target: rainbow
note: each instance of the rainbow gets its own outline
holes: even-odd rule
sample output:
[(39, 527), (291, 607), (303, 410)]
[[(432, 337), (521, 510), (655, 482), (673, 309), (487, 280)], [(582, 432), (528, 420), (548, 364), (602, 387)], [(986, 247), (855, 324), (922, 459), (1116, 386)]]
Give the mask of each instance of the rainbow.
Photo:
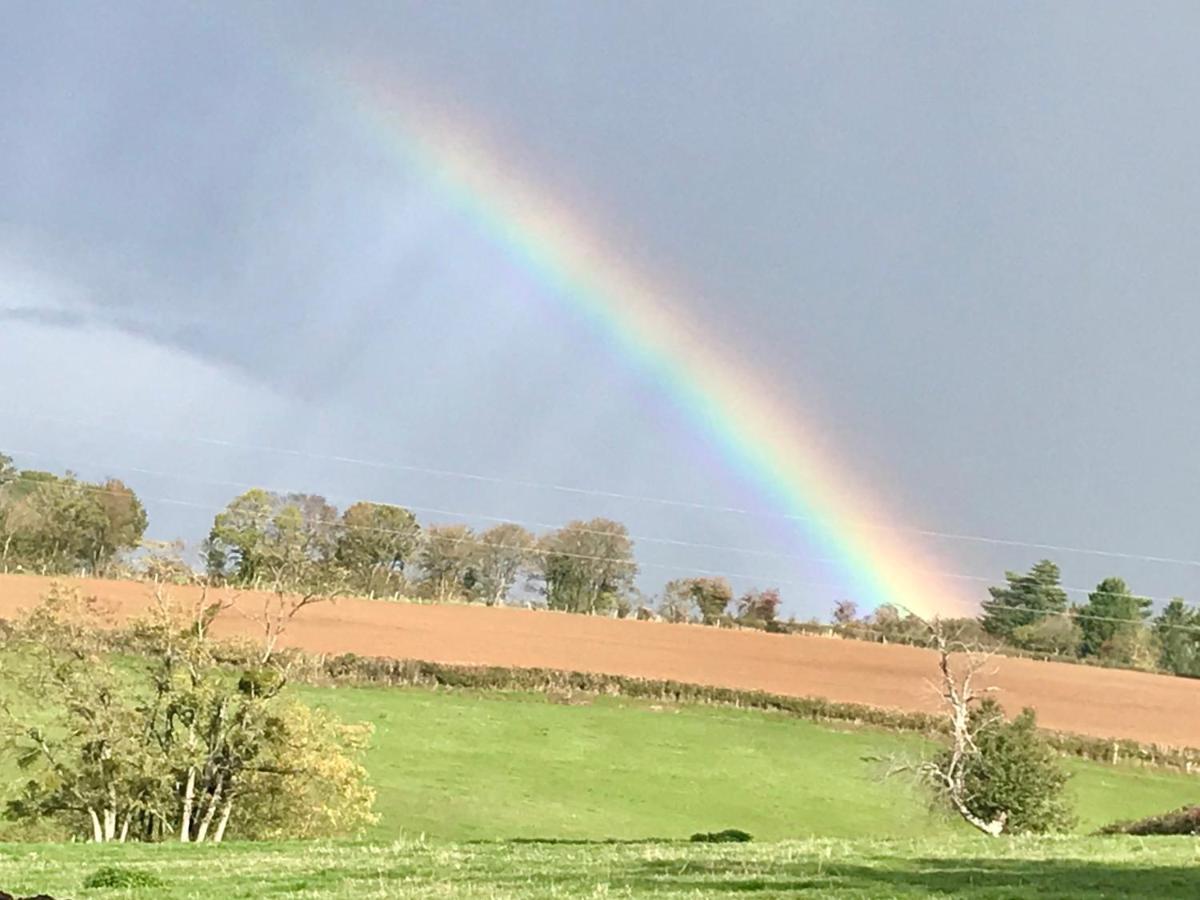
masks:
[(868, 608), (890, 603), (923, 616), (960, 614), (968, 605), (904, 538), (907, 530), (855, 488), (831, 452), (818, 446), (819, 425), (802, 419), (786, 400), (775, 396), (756, 373), (740, 363), (648, 277), (631, 269), (578, 219), (521, 178), (467, 128), (399, 88), (360, 71), (337, 81), (370, 128), (409, 169), (416, 169), (544, 287), (567, 304), (632, 364), (644, 369), (720, 451), (725, 461), (783, 511), (803, 524), (824, 561), (833, 561), (849, 581), (845, 594)]

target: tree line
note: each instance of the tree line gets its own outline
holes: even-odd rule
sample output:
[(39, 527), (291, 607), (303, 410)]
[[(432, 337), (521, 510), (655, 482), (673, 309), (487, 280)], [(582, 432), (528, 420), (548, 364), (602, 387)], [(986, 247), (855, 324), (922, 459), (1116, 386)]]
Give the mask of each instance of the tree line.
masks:
[(216, 518), (202, 549), (209, 582), (242, 587), (349, 593), (373, 597), (411, 595), (440, 602), (471, 601), (494, 605), (507, 603), (520, 585), (535, 588), (550, 609), (593, 614), (630, 612), (637, 569), (631, 540), (623, 524), (602, 518), (573, 522), (539, 537), (516, 523), (502, 522), (480, 532), (462, 524), (421, 525), (411, 511), (397, 506), (361, 501), (340, 512), (320, 495), (282, 494), (254, 488), (235, 498)]
[[(180, 545), (152, 545), (145, 540), (147, 513), (133, 490), (116, 478), (90, 484), (76, 476), (18, 469), (0, 454), (0, 570), (40, 573), (147, 577), (157, 581), (188, 581), (325, 596), (344, 594), (504, 605), (518, 597), (558, 611), (753, 628), (785, 632), (830, 628), (815, 622), (782, 621), (780, 591), (754, 588), (737, 595), (726, 579), (712, 576), (679, 578), (667, 582), (656, 597), (645, 597), (634, 583), (638, 572), (633, 541), (623, 523), (604, 518), (574, 521), (540, 536), (517, 523), (502, 521), (481, 531), (464, 524), (422, 524), (408, 508), (362, 500), (341, 511), (320, 495), (251, 489), (234, 498), (215, 517), (202, 547), (201, 572), (183, 559)], [(1070, 604), (1056, 564), (1044, 559), (1025, 573), (1006, 572), (1006, 585), (989, 588), (980, 616), (955, 623), (982, 645), (1040, 655), (1200, 677), (1200, 611), (1175, 598), (1153, 616), (1149, 599), (1135, 595), (1121, 578), (1104, 578), (1083, 604)], [(919, 644), (927, 641), (927, 622), (888, 603), (862, 615), (851, 600), (834, 608), (832, 630), (845, 637)]]
[[(1135, 594), (1121, 577), (1109, 577), (1101, 580), (1083, 603), (1071, 603), (1061, 583), (1060, 569), (1052, 560), (1041, 560), (1027, 572), (1006, 572), (1006, 585), (990, 587), (979, 617), (953, 620), (955, 629), (981, 646), (1019, 651), (1046, 657), (1200, 677), (1200, 610), (1175, 597), (1154, 615), (1150, 598)], [(833, 612), (834, 627), (845, 636), (869, 640), (922, 644), (927, 640), (928, 626), (922, 619), (887, 604), (862, 617), (852, 601), (838, 603)]]

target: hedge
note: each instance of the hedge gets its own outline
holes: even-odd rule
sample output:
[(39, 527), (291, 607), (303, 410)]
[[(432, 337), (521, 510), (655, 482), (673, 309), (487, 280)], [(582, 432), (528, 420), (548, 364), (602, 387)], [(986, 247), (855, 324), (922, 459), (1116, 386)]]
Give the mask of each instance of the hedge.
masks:
[[(554, 669), (464, 665), (419, 660), (361, 656), (351, 653), (329, 656), (288, 649), (280, 653), (290, 680), (311, 684), (344, 684), (566, 694), (578, 693), (629, 697), (681, 704), (714, 705), (771, 711), (816, 721), (845, 723), (934, 736), (948, 732), (948, 723), (943, 715), (875, 707), (863, 704), (674, 681)], [(1200, 748), (1173, 747), (1042, 729), (1042, 734), (1058, 754), (1111, 764), (1128, 763), (1176, 769), (1190, 774), (1200, 768)], [(245, 638), (222, 641), (216, 655), (231, 670), (258, 665), (258, 648)], [(109, 647), (119, 652), (146, 652), (136, 629), (119, 629), (109, 632)]]
[[(934, 736), (948, 732), (944, 716), (832, 701), (817, 697), (802, 697), (666, 680), (541, 668), (514, 668), (449, 664), (419, 660), (361, 656), (351, 653), (325, 657), (291, 653), (293, 677), (313, 683), (358, 684), (477, 690), (593, 694), (648, 699), (681, 704), (716, 705), (772, 711), (816, 721), (849, 723)], [(1189, 773), (1200, 767), (1200, 749), (1143, 744), (1135, 741), (1098, 738), (1066, 732), (1043, 730), (1043, 735), (1059, 754), (1108, 763), (1130, 762), (1179, 769)]]

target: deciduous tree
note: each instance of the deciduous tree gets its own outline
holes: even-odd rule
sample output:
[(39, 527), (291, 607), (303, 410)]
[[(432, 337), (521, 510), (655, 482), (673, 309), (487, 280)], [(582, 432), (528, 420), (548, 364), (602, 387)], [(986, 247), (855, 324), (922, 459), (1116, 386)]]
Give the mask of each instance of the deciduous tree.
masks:
[(319, 496), (303, 494), (281, 495), (257, 488), (243, 493), (216, 516), (206, 544), (206, 559), (210, 576), (217, 580), (241, 586), (279, 588), (281, 578), (293, 579), (285, 587), (301, 590), (306, 588), (296, 579), (326, 577), (318, 571), (332, 566), (338, 522), (336, 509)]
[(843, 600), (836, 603), (833, 613), (833, 622), (839, 625), (847, 625), (856, 622), (858, 618), (858, 609), (857, 604), (850, 600)]
[(406, 564), (412, 559), (420, 543), (421, 529), (414, 515), (403, 507), (365, 502), (360, 502), (349, 507), (343, 514), (336, 540), (335, 556), (338, 565), (344, 569), (354, 590), (374, 596), (380, 593), (397, 593)]
[(430, 597), (439, 602), (461, 599), (468, 595), (473, 585), (472, 562), (475, 552), (477, 539), (471, 528), (465, 525), (433, 525), (426, 530), (418, 555), (424, 588)]
[(777, 589), (769, 589), (763, 590), (753, 589), (748, 591), (739, 598), (737, 612), (739, 622), (744, 625), (755, 628), (768, 628), (775, 622), (781, 602), (781, 598)]
[(664, 588), (658, 604), (658, 614), (665, 621), (676, 623), (692, 622), (700, 613), (692, 589), (692, 579), (675, 579), (667, 583)]
[(505, 603), (521, 575), (530, 565), (531, 553), (537, 539), (527, 530), (516, 523), (501, 523), (481, 533), (478, 537), (471, 554), (470, 566), (473, 574), (472, 594), (491, 606)]
[[(1061, 830), (1071, 825), (1071, 815), (1063, 792), (1067, 778), (1050, 746), (1037, 733), (1033, 710), (1025, 709), (1013, 722), (1006, 721), (1002, 709), (980, 682), (991, 657), (976, 648), (949, 640), (939, 622), (932, 624), (931, 641), (938, 651), (939, 673), (938, 689), (949, 718), (949, 743), (937, 755), (914, 767), (940, 800), (972, 826), (988, 835)], [(899, 770), (913, 768), (904, 764)]]
[(612, 611), (632, 593), (637, 567), (633, 553), (633, 544), (624, 525), (603, 517), (586, 521), (574, 521), (542, 538), (535, 549), (536, 574), (550, 609), (593, 614)]
[(133, 490), (118, 479), (110, 479), (100, 485), (95, 494), (96, 500), (103, 512), (106, 521), (98, 541), (96, 568), (113, 560), (119, 553), (137, 548), (140, 544), (148, 525), (148, 518), (144, 507)]
[(151, 616), (130, 632), (145, 659), (116, 673), (106, 655), (96, 604), (73, 592), (58, 592), (17, 622), (5, 651), (17, 658), (26, 693), (5, 708), (15, 736), (11, 748), (30, 776), (21, 791), (9, 801), (9, 814), (23, 819), (54, 819), (73, 832), (99, 842), (128, 839), (222, 842), (230, 828), (240, 837), (301, 837), (350, 831), (372, 821), (373, 794), (358, 760), (370, 728), (345, 725), (330, 716), (281, 699), (286, 683), (284, 671), (271, 665), (246, 671), (239, 679), (221, 667), (209, 636), (211, 623), (228, 607), (226, 602), (200, 602), (184, 610), (159, 588)]

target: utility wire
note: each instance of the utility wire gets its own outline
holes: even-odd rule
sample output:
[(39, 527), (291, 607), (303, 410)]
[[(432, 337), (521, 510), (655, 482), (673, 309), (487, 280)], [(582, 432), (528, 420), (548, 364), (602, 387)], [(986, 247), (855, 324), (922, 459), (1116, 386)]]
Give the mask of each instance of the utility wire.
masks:
[[(679, 539), (628, 533), (629, 539), (645, 543), (711, 551), (733, 553), (805, 563), (821, 563), (839, 565), (843, 562), (836, 557), (808, 555), (683, 540)], [(118, 470), (151, 476), (212, 486), (240, 489), (262, 489), (285, 495), (308, 495), (303, 490), (228, 480), (207, 479), (185, 474), (119, 464), (84, 461), (92, 469)], [(356, 500), (345, 496), (321, 494), (322, 499), (334, 499), (355, 502), (369, 502), (381, 505), (401, 505), (407, 509), (424, 513), (505, 524), (512, 524), (535, 529), (557, 529), (560, 525), (533, 520), (502, 517), (481, 513), (450, 510), (435, 507)], [(993, 582), (992, 577), (907, 566), (905, 571), (929, 576), (986, 583)], [(63, 463), (62, 458), (23, 450), (8, 451), (21, 456)], [(576, 527), (577, 532), (606, 536), (612, 532), (584, 527)]]
[[(636, 568), (652, 568), (749, 581), (761, 581), (790, 586), (848, 589), (848, 585), (841, 583), (769, 578), (752, 573), (742, 573), (707, 569), (691, 566), (635, 561), (616, 556), (574, 553), (570, 551), (541, 549), (536, 547), (523, 548), (510, 545), (498, 545), (485, 541), (479, 536), (464, 536), (456, 538), (442, 537), (444, 541), (460, 544), (466, 543), (505, 549), (521, 549), (536, 555), (552, 555), (584, 560), (630, 565)], [(129, 496), (126, 492), (80, 482), (70, 485), (59, 482), (48, 482), (35, 479), (27, 479), (36, 485), (44, 487), (74, 488), (95, 493), (117, 496)], [(140, 499), (216, 513), (224, 511), (225, 507), (160, 496), (136, 495)], [(317, 520), (313, 524), (358, 531), (403, 535), (408, 533), (401, 530), (357, 524), (353, 525), (335, 520)], [(444, 510), (435, 511), (441, 514), (471, 516)], [(406, 509), (413, 509), (418, 507), (404, 507), (399, 504), (374, 504), (384, 506), (399, 506)], [(596, 532), (612, 536), (612, 532)]]
[[(792, 561), (840, 564), (841, 560), (832, 557), (803, 555), (693, 542), (661, 537), (627, 534), (630, 540), (688, 548), (767, 556)], [(93, 468), (117, 469), (156, 477), (238, 489), (261, 489), (284, 495), (304, 495), (303, 491), (237, 481), (205, 479), (179, 473), (136, 467), (84, 461)], [(375, 503), (379, 505), (398, 505), (413, 511), (470, 520), (480, 520), (533, 528), (555, 529), (561, 527), (555, 524), (432, 507), (376, 501), (358, 501)], [(841, 589), (851, 589), (849, 585), (814, 582), (789, 582), (753, 574), (733, 574), (681, 566), (674, 567), (645, 563), (650, 567), (656, 567), (751, 580), (760, 580), (804, 586), (833, 587)], [(987, 576), (928, 569), (912, 566), (903, 569), (912, 573), (935, 577), (965, 580), (986, 584), (996, 580)], [(31, 452), (12, 450), (19, 455), (62, 462), (60, 458)], [(579, 527), (575, 531), (603, 536), (610, 535), (608, 531)], [(1062, 590), (1079, 594), (1092, 594), (1094, 589), (1070, 587)]]
[[(288, 456), (296, 458), (467, 480), (484, 483), (545, 490), (602, 498), (745, 516), (807, 522), (820, 521), (812, 515), (774, 512), (568, 485), (486, 475), (477, 473), (306, 451), (293, 448), (275, 447), (193, 435), (173, 435), (140, 429), (83, 423), (94, 428), (105, 428), (135, 436)], [(1200, 568), (1200, 560), (1120, 551), (1047, 542), (1037, 542), (969, 533), (880, 524), (866, 521), (850, 521), (852, 526), (860, 529), (906, 533), (932, 538), (1102, 557)], [(80, 425), (80, 421), (10, 409), (0, 409), (0, 413), (72, 426)]]
[[(527, 548), (491, 543), (476, 535), (453, 538), (445, 537), (440, 539), (452, 543), (494, 547), (498, 549), (523, 549), (535, 555), (555, 555), (584, 560), (622, 564), (702, 575), (791, 586), (829, 588), (848, 591), (852, 587), (843, 582), (827, 582), (779, 578), (758, 573), (743, 573), (672, 564), (633, 561), (617, 556), (577, 553), (568, 551)], [(71, 483), (44, 481), (22, 473), (15, 477), (45, 487), (68, 487), (115, 496), (127, 496), (126, 492), (78, 481)], [(1093, 588), (1058, 586), (1063, 592), (1092, 596), (1114, 596), (1154, 602), (1168, 602), (1177, 598), (1098, 591)], [(316, 525), (385, 534), (405, 535), (405, 531), (374, 526), (347, 524), (338, 519), (314, 521)], [(145, 496), (147, 500), (217, 513), (224, 511), (224, 507), (167, 497)], [(464, 518), (480, 517), (473, 513), (403, 505), (394, 503), (375, 503), (381, 506), (391, 506)], [(958, 577), (981, 581), (993, 581), (983, 576), (951, 574), (947, 577)], [(1010, 607), (989, 603), (990, 608), (1028, 611), (1028, 607), (1014, 606)], [(612, 532), (583, 528), (584, 533), (612, 536)], [(245, 486), (235, 482), (212, 481), (207, 483), (224, 486)], [(518, 520), (491, 518), (496, 521), (512, 524), (523, 524)], [(922, 617), (900, 604), (892, 604), (918, 618)], [(156, 473), (169, 477), (186, 478), (165, 473)], [(623, 535), (631, 541), (635, 539), (629, 535)], [(1131, 620), (1113, 619), (1124, 623)], [(1089, 618), (1091, 614), (1080, 614)]]

